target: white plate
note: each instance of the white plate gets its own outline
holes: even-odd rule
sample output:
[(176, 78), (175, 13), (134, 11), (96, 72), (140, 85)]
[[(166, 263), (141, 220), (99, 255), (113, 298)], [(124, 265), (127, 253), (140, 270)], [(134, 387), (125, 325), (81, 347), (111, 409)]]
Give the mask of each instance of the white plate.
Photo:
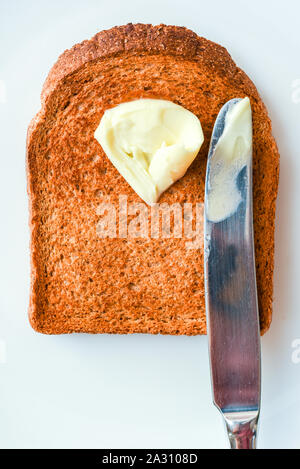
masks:
[(236, 0), (201, 2), (193, 0), (91, 0), (84, 2), (77, 0), (44, 2), (29, 0), (22, 2), (13, 0), (1, 6), (0, 24), (1, 38), (0, 94), (0, 179), (1, 220), (0, 243), (0, 446), (8, 448), (57, 448), (61, 447), (130, 448), (217, 448), (228, 447), (221, 418), (211, 403), (206, 337), (114, 336), (69, 336), (49, 337), (34, 333), (29, 326), (26, 315), (28, 300), (29, 275), (28, 222), (24, 159), (26, 128), (31, 118), (39, 108), (39, 94), (48, 70), (63, 50), (103, 29), (129, 22), (147, 22), (185, 25), (198, 33), (227, 47), (235, 60), (255, 82), (269, 110), (281, 156), (280, 185), (277, 214), (274, 318), (271, 329), (263, 339), (263, 396), (259, 442), (260, 448), (300, 448), (300, 324), (299, 305), (300, 249), (299, 245), (300, 165), (299, 145), (300, 123), (300, 44), (299, 27), (300, 5), (298, 0), (264, 2)]

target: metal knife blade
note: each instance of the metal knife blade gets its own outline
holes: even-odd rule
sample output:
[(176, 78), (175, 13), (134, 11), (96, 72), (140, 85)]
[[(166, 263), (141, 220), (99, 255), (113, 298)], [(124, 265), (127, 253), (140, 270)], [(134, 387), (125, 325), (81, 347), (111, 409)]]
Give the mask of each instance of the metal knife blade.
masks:
[[(204, 237), (205, 259), (205, 292), (208, 329), (210, 363), (214, 403), (224, 416), (232, 449), (254, 449), (256, 445), (256, 432), (260, 406), (260, 340), (253, 233), (252, 198), (252, 147), (246, 164), (240, 169), (236, 178), (236, 188), (239, 193), (240, 200), (235, 211), (219, 221), (210, 219), (208, 211), (212, 187), (212, 174), (216, 167), (214, 159), (218, 150), (218, 165), (222, 164), (222, 151), (217, 146), (224, 132), (227, 116), (242, 100), (234, 99), (225, 104), (218, 115), (213, 131), (208, 158), (205, 193), (205, 218)], [(223, 207), (226, 213), (226, 196), (224, 192)], [(224, 191), (228, 190), (225, 184)]]

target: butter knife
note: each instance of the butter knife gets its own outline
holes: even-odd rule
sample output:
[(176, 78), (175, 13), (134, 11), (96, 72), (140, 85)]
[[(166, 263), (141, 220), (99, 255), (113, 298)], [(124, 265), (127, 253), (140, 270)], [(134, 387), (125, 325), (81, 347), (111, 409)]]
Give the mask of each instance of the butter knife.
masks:
[(204, 230), (205, 274), (205, 294), (208, 329), (210, 364), (214, 403), (223, 415), (232, 449), (255, 449), (257, 429), (260, 408), (261, 378), (260, 355), (260, 338), (253, 233), (252, 198), (252, 119), (250, 101), (246, 99), (233, 99), (225, 104), (219, 114), (214, 126), (208, 157), (205, 192), (205, 226)]

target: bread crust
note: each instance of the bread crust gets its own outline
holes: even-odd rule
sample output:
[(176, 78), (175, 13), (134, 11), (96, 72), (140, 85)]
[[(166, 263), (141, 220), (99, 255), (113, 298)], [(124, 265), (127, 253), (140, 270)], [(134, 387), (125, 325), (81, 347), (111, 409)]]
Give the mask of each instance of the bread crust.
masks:
[[(31, 283), (29, 313), (30, 323), (35, 330), (45, 333), (98, 332), (126, 333), (131, 332), (143, 332), (193, 335), (206, 333), (205, 317), (203, 311), (203, 293), (201, 300), (202, 310), (197, 313), (193, 324), (187, 326), (181, 321), (174, 321), (174, 325), (161, 322), (153, 327), (146, 323), (123, 327), (110, 323), (97, 322), (98, 315), (93, 320), (81, 318), (75, 325), (68, 315), (64, 320), (56, 321), (55, 313), (48, 317), (45, 305), (50, 300), (44, 301), (47, 294), (41, 255), (42, 250), (41, 229), (41, 199), (39, 191), (39, 165), (37, 155), (47, 138), (47, 132), (41, 136), (44, 127), (51, 130), (51, 123), (55, 120), (60, 103), (61, 96), (74, 80), (79, 83), (79, 78), (84, 75), (86, 69), (102, 62), (116, 64), (118, 60), (124, 61), (127, 57), (139, 59), (140, 63), (151, 57), (178, 59), (208, 72), (208, 77), (216, 77), (223, 82), (224, 87), (239, 90), (240, 97), (249, 96), (253, 107), (257, 109), (258, 123), (254, 112), (254, 124), (262, 127), (272, 160), (268, 159), (268, 169), (273, 187), (266, 188), (268, 198), (267, 215), (272, 219), (267, 231), (267, 248), (268, 254), (264, 260), (266, 272), (266, 284), (262, 284), (262, 275), (264, 268), (260, 266), (262, 228), (257, 214), (256, 253), (259, 273), (258, 278), (262, 334), (267, 330), (271, 322), (272, 309), (275, 200), (277, 195), (279, 168), (279, 156), (276, 144), (271, 132), (271, 123), (264, 105), (253, 83), (243, 71), (236, 66), (226, 49), (208, 40), (198, 36), (193, 32), (183, 27), (162, 25), (154, 26), (147, 24), (128, 24), (97, 33), (93, 38), (76, 45), (62, 54), (50, 71), (43, 88), (41, 96), (41, 109), (31, 122), (28, 129), (26, 159), (29, 203), (31, 240)], [(137, 96), (132, 92), (133, 97), (152, 97), (147, 92)], [(211, 127), (205, 130), (207, 134), (211, 133)], [(166, 97), (167, 93), (160, 93), (160, 97)], [(261, 184), (257, 189), (257, 193), (262, 190)], [(256, 213), (261, 210), (255, 206)], [(153, 97), (158, 97), (156, 91)]]

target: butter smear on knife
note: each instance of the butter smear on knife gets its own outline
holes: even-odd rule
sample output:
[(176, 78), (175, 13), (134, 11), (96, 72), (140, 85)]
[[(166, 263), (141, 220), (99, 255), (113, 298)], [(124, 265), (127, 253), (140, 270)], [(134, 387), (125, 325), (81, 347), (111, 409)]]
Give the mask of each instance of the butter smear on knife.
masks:
[(146, 203), (151, 204), (157, 202), (161, 194), (185, 174), (188, 168), (197, 156), (204, 139), (201, 125), (199, 120), (194, 114), (183, 107), (167, 100), (151, 99), (141, 99), (123, 103), (113, 108), (106, 110), (95, 133), (95, 137), (101, 145), (107, 156), (116, 168), (134, 190)]
[(211, 221), (216, 223), (221, 221), (234, 214), (238, 207), (242, 199), (238, 186), (238, 176), (243, 168), (251, 163), (252, 151), (252, 115), (250, 102), (249, 98), (245, 98), (232, 106), (225, 118), (225, 126), (222, 135), (217, 143), (210, 162), (210, 168), (207, 204), (206, 208), (207, 218)]

